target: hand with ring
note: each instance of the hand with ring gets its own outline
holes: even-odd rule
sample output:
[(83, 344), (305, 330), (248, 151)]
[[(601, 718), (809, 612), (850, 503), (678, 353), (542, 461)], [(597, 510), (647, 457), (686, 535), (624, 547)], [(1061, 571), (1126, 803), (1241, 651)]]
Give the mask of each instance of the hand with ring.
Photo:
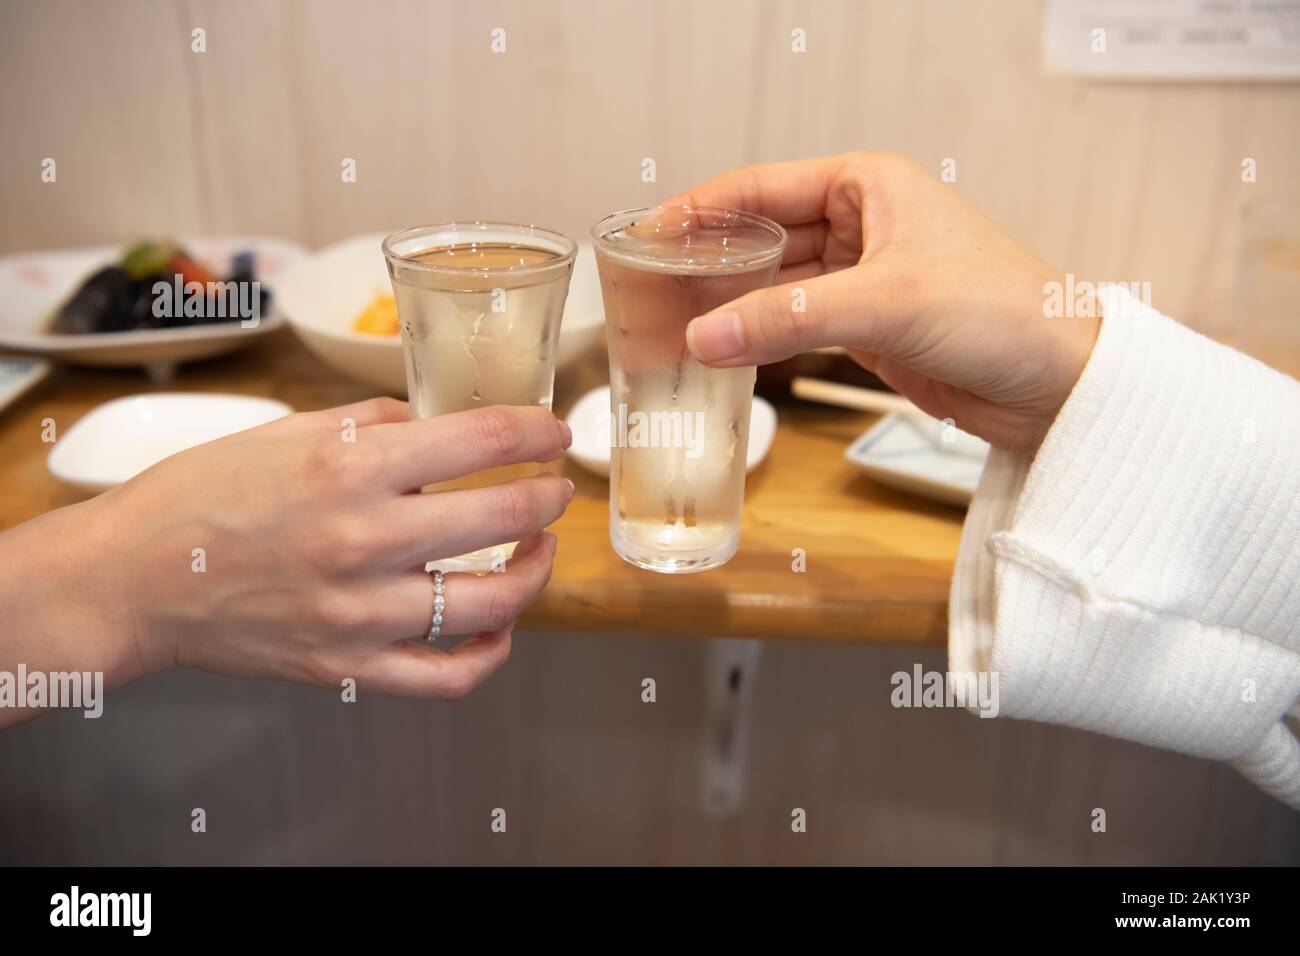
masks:
[[(508, 658), (514, 621), (549, 580), (557, 541), (543, 529), (560, 517), (573, 495), (573, 483), (549, 473), (489, 487), (422, 494), (420, 488), (497, 466), (557, 459), (572, 440), (567, 426), (543, 408), (498, 406), (411, 422), (406, 402), (376, 399), (345, 407), (298, 414), (176, 454), (100, 497), (49, 513), (0, 536), (0, 602), (31, 627), (6, 642), (6, 656), (48, 669), (102, 669), (110, 686), (170, 665), (189, 666), (241, 677), (277, 678), (333, 686), (354, 677), (360, 690), (451, 700), (463, 697)], [(436, 581), (424, 569), (427, 562), (513, 541), (520, 541), (504, 572), (443, 575), (437, 636), (474, 635), (448, 651), (424, 643), (434, 625)]]

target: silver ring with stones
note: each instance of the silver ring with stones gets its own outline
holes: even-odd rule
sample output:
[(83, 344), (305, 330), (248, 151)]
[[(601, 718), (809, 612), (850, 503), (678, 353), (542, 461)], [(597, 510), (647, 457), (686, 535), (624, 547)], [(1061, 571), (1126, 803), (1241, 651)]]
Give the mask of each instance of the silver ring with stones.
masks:
[(434, 600), (432, 621), (424, 643), (429, 644), (435, 644), (440, 634), (446, 602), (445, 597), (445, 589), (444, 572), (440, 570), (433, 570), (432, 574), (434, 590)]

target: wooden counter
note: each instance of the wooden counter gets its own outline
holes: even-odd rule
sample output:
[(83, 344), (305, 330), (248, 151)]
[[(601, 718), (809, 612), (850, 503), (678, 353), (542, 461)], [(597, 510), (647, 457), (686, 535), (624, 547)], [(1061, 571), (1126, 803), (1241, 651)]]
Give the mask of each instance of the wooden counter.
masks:
[[(842, 458), (843, 448), (872, 422), (872, 416), (827, 408), (779, 407), (779, 429), (769, 458), (748, 478), (741, 549), (726, 567), (701, 574), (670, 576), (640, 570), (622, 561), (609, 546), (607, 482), (566, 461), (563, 471), (576, 482), (577, 496), (555, 529), (560, 542), (554, 575), (544, 595), (521, 622), (530, 629), (867, 643), (884, 642), (940, 644), (945, 640), (947, 595), (963, 517), (962, 511), (895, 493), (871, 481)], [(44, 467), (50, 446), (41, 442), (42, 420), (52, 416), (61, 433), (95, 405), (119, 396), (150, 391), (226, 391), (277, 398), (302, 411), (347, 403), (373, 393), (368, 387), (342, 378), (307, 352), (287, 329), (236, 355), (183, 368), (173, 384), (153, 384), (139, 371), (62, 368), (0, 414), (0, 528), (81, 499), (82, 494), (57, 482)], [(584, 389), (600, 382), (602, 357), (596, 357), (557, 382), (556, 408), (563, 412)], [(791, 570), (796, 547), (806, 552), (806, 572)]]

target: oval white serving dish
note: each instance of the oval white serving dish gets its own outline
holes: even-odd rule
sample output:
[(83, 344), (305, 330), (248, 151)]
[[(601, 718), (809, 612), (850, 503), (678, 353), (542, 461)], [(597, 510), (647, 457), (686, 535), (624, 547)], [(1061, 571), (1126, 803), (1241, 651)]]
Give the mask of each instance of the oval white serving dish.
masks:
[(121, 397), (96, 407), (60, 435), (47, 458), (47, 467), (57, 479), (85, 491), (98, 493), (127, 480), (165, 458), (191, 447), (272, 421), (292, 412), (290, 406), (275, 400), (239, 395), (193, 393), (155, 393)]
[(227, 274), (235, 253), (248, 250), (256, 256), (256, 277), (272, 295), (269, 314), (261, 316), (256, 326), (246, 328), (238, 321), (167, 329), (63, 335), (45, 331), (55, 311), (91, 273), (120, 259), (124, 247), (112, 246), (22, 253), (0, 257), (0, 347), (83, 365), (111, 367), (149, 366), (163, 378), (179, 363), (230, 353), (281, 327), (277, 304), (277, 281), (305, 252), (301, 246), (284, 240), (263, 237), (189, 238), (180, 244), (216, 273)]

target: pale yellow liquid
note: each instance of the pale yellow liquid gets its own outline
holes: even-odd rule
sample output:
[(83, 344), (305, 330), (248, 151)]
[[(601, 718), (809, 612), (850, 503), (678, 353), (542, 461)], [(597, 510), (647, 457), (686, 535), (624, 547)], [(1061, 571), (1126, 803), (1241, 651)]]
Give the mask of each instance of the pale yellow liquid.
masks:
[[(555, 351), (570, 270), (558, 268), (513, 277), (510, 272), (474, 273), (421, 272), (418, 268), (393, 267), (391, 271), (403, 340), (412, 417), (419, 419), (493, 405), (536, 405), (551, 408)], [(436, 247), (411, 258), (414, 262), (466, 269), (535, 268), (562, 258), (551, 250), (505, 243), (480, 243)], [(481, 488), (539, 474), (546, 466), (534, 462), (494, 468), (424, 488), (429, 492)], [(446, 570), (490, 571), (513, 553), (515, 541), (429, 565)]]
[[(611, 544), (622, 557), (638, 566), (669, 573), (700, 571), (725, 563), (738, 548), (744, 490), (749, 422), (755, 378), (755, 367), (715, 369), (702, 366), (688, 354), (684, 331), (690, 319), (756, 288), (771, 285), (780, 260), (747, 267), (710, 263), (707, 248), (699, 250), (700, 262), (674, 270), (617, 258), (601, 251), (597, 257), (607, 321), (611, 379), (611, 414), (617, 415), (619, 406), (649, 414), (692, 416), (700, 423), (695, 454), (682, 447), (611, 447)], [(647, 255), (676, 252), (679, 240), (628, 235), (623, 244), (630, 253)], [(743, 238), (731, 240), (730, 249), (744, 251)]]

